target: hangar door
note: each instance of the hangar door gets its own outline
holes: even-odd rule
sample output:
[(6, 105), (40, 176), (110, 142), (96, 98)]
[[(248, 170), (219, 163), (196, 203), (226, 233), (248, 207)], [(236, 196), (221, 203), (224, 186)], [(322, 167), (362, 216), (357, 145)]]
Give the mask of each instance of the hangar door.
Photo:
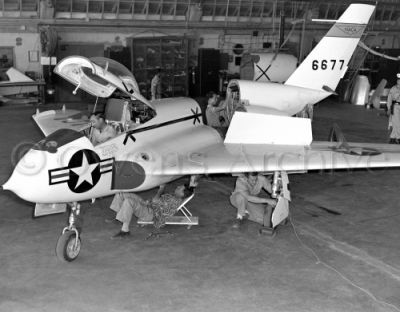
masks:
[[(104, 56), (104, 44), (95, 44), (73, 43), (62, 43), (58, 45), (56, 53), (57, 61), (59, 61), (64, 58), (68, 56), (78, 55), (83, 56), (88, 58), (93, 57)], [(60, 103), (71, 102), (76, 102), (95, 103), (96, 98), (81, 90), (78, 91), (76, 95), (73, 95), (72, 92), (75, 88), (72, 84), (57, 75), (54, 74), (53, 78), (54, 78), (56, 94), (55, 95), (56, 102)]]

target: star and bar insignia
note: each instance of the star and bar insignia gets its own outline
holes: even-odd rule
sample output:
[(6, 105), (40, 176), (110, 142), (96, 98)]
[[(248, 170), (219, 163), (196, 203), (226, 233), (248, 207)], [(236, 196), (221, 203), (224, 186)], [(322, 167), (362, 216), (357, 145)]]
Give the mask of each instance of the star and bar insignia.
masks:
[(113, 171), (114, 158), (111, 158), (100, 160), (99, 156), (92, 150), (85, 149), (77, 152), (71, 157), (67, 167), (49, 170), (49, 185), (61, 184), (62, 183), (67, 183), (71, 191), (75, 193), (82, 193), (90, 190), (97, 184), (101, 177), (101, 175)]

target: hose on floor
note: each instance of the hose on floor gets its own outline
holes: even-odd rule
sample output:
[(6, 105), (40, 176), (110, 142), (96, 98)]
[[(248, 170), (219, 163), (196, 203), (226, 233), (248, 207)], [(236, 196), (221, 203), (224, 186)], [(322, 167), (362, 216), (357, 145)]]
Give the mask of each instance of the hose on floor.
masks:
[(339, 275), (339, 276), (349, 284), (358, 289), (367, 295), (376, 302), (386, 307), (390, 307), (394, 309), (399, 312), (400, 312), (400, 309), (396, 306), (388, 302), (379, 299), (373, 294), (368, 290), (356, 284), (343, 274), (332, 266), (321, 260), (321, 259), (313, 249), (305, 244), (301, 239), (299, 236), (294, 224), (292, 220), (292, 216), (290, 214), (289, 219), (289, 221), (293, 229), (295, 235), (300, 244), (303, 248), (304, 249), (309, 250), (317, 261), (316, 264), (321, 264), (325, 267)]

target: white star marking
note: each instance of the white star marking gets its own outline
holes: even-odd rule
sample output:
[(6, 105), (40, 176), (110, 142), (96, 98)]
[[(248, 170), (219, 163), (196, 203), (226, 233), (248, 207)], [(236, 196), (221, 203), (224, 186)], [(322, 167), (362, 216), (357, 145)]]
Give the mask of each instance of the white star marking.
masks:
[(83, 152), (81, 167), (71, 169), (74, 173), (78, 175), (78, 181), (75, 187), (76, 190), (84, 181), (85, 181), (93, 185), (92, 174), (92, 173), (98, 165), (98, 163), (93, 164), (89, 164), (86, 156)]

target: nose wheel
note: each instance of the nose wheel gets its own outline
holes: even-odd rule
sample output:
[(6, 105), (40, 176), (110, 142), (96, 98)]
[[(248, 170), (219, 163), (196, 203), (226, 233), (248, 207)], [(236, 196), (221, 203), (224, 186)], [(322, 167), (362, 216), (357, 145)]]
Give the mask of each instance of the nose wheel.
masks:
[(71, 262), (77, 258), (79, 254), (81, 247), (81, 240), (78, 233), (74, 231), (67, 230), (60, 236), (57, 242), (56, 250), (56, 254), (59, 259), (63, 261)]
[(56, 249), (56, 254), (59, 260), (64, 261), (70, 262), (74, 260), (78, 257), (81, 247), (80, 228), (78, 224), (80, 212), (80, 205), (74, 202), (71, 207), (70, 214), (68, 220), (68, 226), (63, 229), (62, 233), (57, 242)]

